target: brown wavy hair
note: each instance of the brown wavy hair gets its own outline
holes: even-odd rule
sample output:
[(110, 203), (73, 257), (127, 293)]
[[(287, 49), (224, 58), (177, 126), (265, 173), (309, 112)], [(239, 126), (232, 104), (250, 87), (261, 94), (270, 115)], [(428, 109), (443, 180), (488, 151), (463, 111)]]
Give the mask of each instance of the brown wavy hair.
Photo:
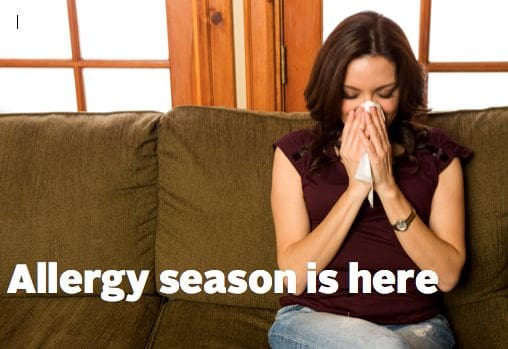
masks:
[(348, 65), (352, 60), (367, 55), (381, 56), (394, 63), (400, 98), (397, 113), (388, 130), (390, 140), (401, 144), (404, 149), (403, 155), (414, 161), (415, 138), (420, 127), (411, 120), (427, 113), (425, 94), (425, 76), (422, 68), (416, 59), (412, 51), (407, 38), (400, 27), (394, 21), (375, 12), (368, 11), (358, 13), (347, 18), (338, 25), (323, 44), (318, 53), (312, 69), (309, 81), (304, 92), (307, 108), (310, 112), (311, 117), (318, 122), (313, 130), (313, 140), (308, 148), (312, 159), (309, 173), (313, 172), (321, 166), (337, 160), (334, 152), (330, 151), (335, 146), (340, 147), (339, 139), (344, 125), (341, 119), (341, 107), (343, 99), (343, 87)]

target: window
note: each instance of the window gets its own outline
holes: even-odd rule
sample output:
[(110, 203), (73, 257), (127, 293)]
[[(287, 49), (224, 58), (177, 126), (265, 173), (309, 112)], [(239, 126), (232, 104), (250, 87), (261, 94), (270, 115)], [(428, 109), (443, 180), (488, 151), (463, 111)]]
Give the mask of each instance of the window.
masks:
[(103, 111), (133, 109), (144, 109), (164, 111), (171, 109), (170, 68), (166, 4), (165, 0), (30, 0), (2, 0), (0, 6), (0, 112), (59, 111)]
[(380, 1), (372, 0), (341, 1), (323, 0), (323, 35), (324, 39), (342, 19), (354, 13), (364, 10), (373, 10), (381, 13), (397, 22), (405, 32), (416, 56), (428, 72), (428, 102), (430, 108), (437, 111), (444, 110), (482, 108), (496, 106), (508, 105), (504, 86), (508, 86), (508, 42), (505, 38), (506, 30), (506, 20), (505, 15), (508, 9), (508, 3), (494, 0), (450, 0), (446, 1), (414, 0), (403, 1), (389, 0)]
[(505, 88), (508, 84), (508, 42), (505, 37), (507, 30), (505, 14), (508, 9), (508, 3), (503, 1), (487, 0), (478, 1), (468, 0), (450, 0), (446, 1), (432, 1), (430, 28), (428, 95), (429, 106), (436, 110), (450, 109), (479, 108), (508, 105), (508, 99)]
[(406, 33), (415, 54), (428, 74), (428, 105), (435, 110), (478, 108), (508, 104), (508, 100), (500, 93), (508, 83), (508, 42), (503, 36), (506, 30), (504, 15), (508, 9), (508, 3), (494, 0), (453, 0), (443, 1), (421, 0), (308, 0), (304, 1), (182, 0), (1, 0), (0, 8), (0, 112), (51, 111), (102, 111), (132, 109), (147, 109), (165, 111), (174, 106), (185, 104), (235, 106), (266, 110), (305, 111), (303, 93), (315, 55), (323, 40), (337, 24), (348, 15), (364, 10), (378, 11), (395, 20)]

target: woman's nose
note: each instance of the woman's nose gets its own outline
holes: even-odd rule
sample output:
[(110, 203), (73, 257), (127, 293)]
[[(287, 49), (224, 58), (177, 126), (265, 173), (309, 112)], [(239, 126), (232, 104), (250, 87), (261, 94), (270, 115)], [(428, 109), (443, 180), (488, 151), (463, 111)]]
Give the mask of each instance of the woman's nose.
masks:
[(362, 104), (368, 101), (377, 102), (374, 98), (376, 97), (372, 94), (368, 94), (366, 95), (362, 98), (361, 104)]

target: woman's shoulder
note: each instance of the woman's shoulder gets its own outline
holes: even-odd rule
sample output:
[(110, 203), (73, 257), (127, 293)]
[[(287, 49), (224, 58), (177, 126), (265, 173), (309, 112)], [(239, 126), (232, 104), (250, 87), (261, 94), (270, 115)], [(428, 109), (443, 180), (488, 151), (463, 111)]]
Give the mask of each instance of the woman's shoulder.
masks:
[(457, 157), (464, 162), (472, 156), (472, 150), (454, 140), (446, 130), (435, 127), (424, 127), (416, 139), (416, 150), (428, 153), (432, 156), (432, 159), (436, 166), (439, 173), (446, 168), (453, 158)]
[(421, 132), (421, 134), (427, 142), (437, 145), (445, 143), (448, 141), (453, 140), (452, 138), (447, 131), (441, 128), (430, 126), (424, 126), (423, 128), (423, 132)]
[(312, 140), (312, 130), (307, 128), (303, 129), (299, 129), (286, 134), (273, 143), (274, 150), (277, 146), (287, 155), (292, 156), (296, 152), (300, 152), (308, 148)]
[(308, 164), (306, 160), (308, 157), (309, 151), (309, 147), (312, 141), (312, 129), (306, 128), (304, 129), (299, 129), (286, 134), (273, 143), (273, 149), (280, 148), (285, 155), (296, 168), (302, 176)]
[(308, 128), (302, 128), (304, 129), (300, 129), (292, 131), (284, 135), (275, 142), (274, 143), (274, 144), (283, 143), (292, 143), (301, 145), (304, 144), (309, 143), (312, 139), (312, 129)]

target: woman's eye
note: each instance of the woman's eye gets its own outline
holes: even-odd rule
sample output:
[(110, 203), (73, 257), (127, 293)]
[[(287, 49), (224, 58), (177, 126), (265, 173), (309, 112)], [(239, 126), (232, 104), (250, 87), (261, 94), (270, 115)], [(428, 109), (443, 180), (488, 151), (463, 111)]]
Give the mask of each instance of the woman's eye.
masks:
[(347, 93), (343, 93), (343, 98), (346, 99), (354, 99), (358, 97), (354, 95), (348, 95)]
[(379, 97), (386, 99), (391, 98), (393, 95), (396, 89), (393, 89), (393, 90), (383, 93), (378, 93)]

